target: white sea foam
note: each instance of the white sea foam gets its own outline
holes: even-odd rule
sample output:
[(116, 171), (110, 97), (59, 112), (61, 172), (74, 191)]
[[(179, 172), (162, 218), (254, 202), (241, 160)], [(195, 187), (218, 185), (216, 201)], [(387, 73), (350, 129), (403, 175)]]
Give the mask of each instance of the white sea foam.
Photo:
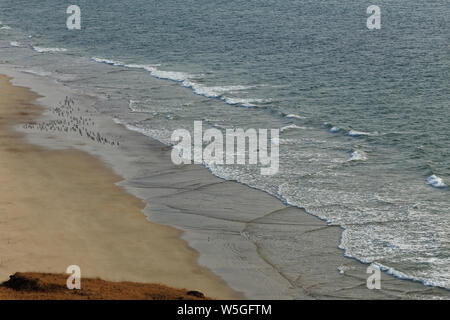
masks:
[[(147, 66), (148, 68), (148, 65), (136, 64), (126, 64), (119, 62), (112, 62), (116, 64), (113, 65), (118, 65), (123, 66), (129, 68), (140, 69), (144, 69), (144, 71)], [(154, 67), (160, 66), (158, 65), (151, 65)], [(107, 61), (109, 60), (104, 59)]]
[(340, 128), (335, 126), (333, 126), (329, 131), (332, 133), (336, 133), (340, 131)]
[(227, 92), (239, 91), (249, 89), (253, 87), (251, 86), (234, 85), (228, 86), (211, 86), (209, 87), (195, 82), (188, 79), (183, 81), (183, 86), (187, 87), (192, 89), (196, 94), (211, 98), (217, 98), (221, 96)]
[(288, 125), (284, 127), (280, 128), (280, 132), (285, 132), (283, 131), (298, 129), (306, 129), (303, 127), (301, 127), (294, 124), (289, 124), (291, 125)]
[(270, 102), (271, 101), (267, 99), (249, 98), (244, 98), (228, 97), (224, 94), (233, 92), (247, 90), (255, 87), (253, 86), (236, 85), (224, 86), (213, 86), (209, 87), (195, 82), (191, 80), (183, 80), (183, 86), (191, 89), (197, 94), (209, 98), (216, 98), (221, 100), (225, 102), (230, 105), (240, 105), (246, 107), (252, 108), (258, 106), (258, 104)]
[(367, 154), (363, 151), (359, 150), (356, 150), (352, 152), (348, 161), (364, 161), (368, 159), (368, 158)]
[(231, 105), (240, 105), (246, 107), (257, 107), (258, 104), (263, 103), (270, 102), (266, 99), (248, 98), (243, 98), (227, 97), (223, 95), (226, 93), (239, 91), (251, 89), (255, 87), (253, 86), (234, 85), (226, 86), (213, 86), (209, 87), (202, 84), (197, 83), (189, 79), (183, 81), (183, 86), (191, 89), (197, 94), (209, 98), (216, 98), (221, 100)]
[(189, 78), (190, 76), (189, 74), (181, 72), (171, 71), (167, 71), (159, 70), (157, 67), (153, 66), (148, 66), (144, 68), (144, 69), (148, 71), (153, 76), (157, 78), (164, 79), (181, 82)]
[(11, 30), (12, 28), (8, 26), (4, 25), (0, 27), (0, 30)]
[(64, 48), (49, 48), (36, 46), (32, 46), (33, 50), (39, 53), (52, 53), (61, 52), (65, 52), (68, 50)]
[(103, 63), (115, 66), (120, 66), (130, 68), (142, 69), (147, 71), (153, 76), (157, 78), (175, 81), (181, 82), (189, 78), (190, 76), (189, 74), (181, 72), (159, 70), (156, 65), (152, 65), (130, 64), (126, 64), (122, 62), (104, 58), (92, 57), (92, 60), (99, 63)]
[(10, 44), (10, 46), (15, 47), (20, 47), (21, 46), (20, 42), (15, 41), (11, 41)]
[(439, 285), (438, 284), (432, 281), (428, 281), (417, 277), (412, 277), (391, 267), (379, 263), (373, 262), (372, 265), (377, 267), (382, 271), (386, 272), (388, 274), (400, 279), (407, 280), (412, 280), (417, 281), (425, 285), (426, 286), (431, 286), (435, 287)]
[(108, 59), (93, 57), (92, 60), (99, 63), (103, 63), (115, 66), (123, 66), (125, 65), (121, 62)]
[(350, 130), (348, 134), (350, 136), (356, 137), (359, 136), (372, 136), (376, 134), (365, 132), (353, 130)]
[(289, 114), (284, 117), (288, 118), (301, 119), (305, 119), (305, 117), (295, 114)]
[(247, 107), (256, 107), (259, 105), (257, 104), (266, 103), (270, 101), (271, 100), (266, 99), (248, 98), (234, 98), (222, 97), (222, 100), (231, 105), (241, 105)]
[(433, 174), (433, 175), (427, 178), (426, 180), (428, 185), (429, 185), (436, 188), (443, 188), (448, 186), (444, 183), (443, 179)]
[(171, 71), (167, 71), (159, 70), (156, 65), (127, 64), (122, 62), (104, 58), (92, 57), (92, 60), (99, 63), (103, 63), (115, 66), (120, 66), (129, 68), (142, 69), (148, 71), (153, 76), (161, 79), (165, 79), (175, 81), (182, 81), (187, 80), (189, 76), (187, 73)]

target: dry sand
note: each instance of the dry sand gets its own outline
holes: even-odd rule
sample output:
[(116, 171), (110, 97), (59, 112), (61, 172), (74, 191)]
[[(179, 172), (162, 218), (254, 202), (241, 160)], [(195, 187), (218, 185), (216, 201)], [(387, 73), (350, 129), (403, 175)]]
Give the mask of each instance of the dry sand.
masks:
[(16, 272), (40, 272), (63, 273), (69, 265), (80, 265), (83, 276), (100, 278), (111, 281), (128, 281), (148, 283), (161, 283), (174, 287), (201, 291), (214, 298), (237, 298), (241, 296), (208, 270), (197, 265), (197, 253), (187, 247), (186, 243), (180, 239), (180, 230), (148, 222), (142, 212), (143, 203), (115, 185), (120, 179), (98, 159), (80, 151), (51, 151), (25, 143), (21, 134), (10, 129), (13, 125), (32, 121), (43, 109), (33, 104), (37, 96), (26, 88), (12, 86), (4, 75), (0, 77), (0, 281), (4, 281)]

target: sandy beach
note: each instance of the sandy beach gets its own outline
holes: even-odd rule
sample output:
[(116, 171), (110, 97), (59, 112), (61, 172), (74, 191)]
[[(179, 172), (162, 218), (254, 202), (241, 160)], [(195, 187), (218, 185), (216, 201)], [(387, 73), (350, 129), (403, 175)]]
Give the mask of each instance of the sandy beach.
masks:
[[(447, 0), (365, 4), (336, 1), (167, 1), (163, 2), (87, 1), (67, 5), (56, 0), (36, 1), (1, 0), (0, 5), (0, 299), (67, 299), (64, 283), (68, 266), (78, 265), (90, 289), (73, 298), (104, 299), (189, 299), (188, 292), (201, 292), (197, 298), (252, 301), (281, 300), (450, 300), (450, 126), (449, 53), (450, 7)], [(112, 291), (101, 292), (103, 285)]]
[(81, 267), (83, 277), (97, 277), (112, 281), (130, 281), (146, 283), (160, 283), (177, 288), (187, 288), (204, 292), (215, 298), (235, 298), (239, 295), (208, 270), (197, 265), (197, 253), (191, 249), (179, 237), (181, 232), (172, 228), (148, 222), (142, 213), (143, 205), (142, 201), (128, 194), (116, 184), (120, 179), (100, 161), (84, 152), (74, 150), (58, 151), (47, 150), (24, 142), (23, 135), (12, 130), (12, 126), (31, 121), (43, 111), (32, 102), (39, 97), (27, 89), (11, 85), (6, 76), (0, 76), (0, 187), (0, 280), (4, 281), (17, 271), (64, 273), (67, 267), (74, 264)]
[[(1, 81), (1, 164), (2, 194), (0, 231), (2, 235), (0, 273), (3, 281), (16, 272), (64, 272), (68, 265), (77, 264), (85, 277), (99, 277), (105, 280), (164, 284), (173, 287), (200, 291), (213, 298), (282, 299), (448, 299), (449, 291), (429, 287), (417, 282), (402, 280), (382, 272), (382, 290), (369, 290), (366, 285), (368, 265), (346, 257), (338, 247), (343, 230), (306, 213), (303, 209), (286, 205), (268, 194), (241, 184), (215, 177), (205, 167), (198, 165), (175, 166), (170, 160), (170, 148), (120, 124), (91, 107), (92, 100), (48, 78), (27, 73), (17, 66), (2, 65), (0, 72), (9, 75), (13, 87), (4, 76)], [(76, 133), (47, 130), (45, 125), (40, 130), (22, 124), (46, 124), (61, 117), (50, 111), (68, 96), (73, 97), (79, 110), (77, 116), (93, 118), (93, 128), (103, 136), (120, 141), (120, 147), (98, 143)], [(284, 264), (276, 263), (288, 247), (292, 255), (282, 257)], [(285, 233), (295, 237), (295, 246), (284, 238)], [(275, 240), (268, 235), (278, 235)]]

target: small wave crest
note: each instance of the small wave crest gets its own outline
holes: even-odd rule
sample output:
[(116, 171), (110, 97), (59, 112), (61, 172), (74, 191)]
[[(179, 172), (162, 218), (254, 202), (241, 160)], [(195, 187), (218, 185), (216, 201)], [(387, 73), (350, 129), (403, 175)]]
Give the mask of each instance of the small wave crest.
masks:
[(253, 86), (238, 85), (220, 86), (206, 86), (195, 82), (188, 79), (181, 82), (184, 87), (192, 89), (196, 94), (209, 98), (216, 98), (221, 100), (230, 105), (239, 105), (247, 107), (257, 107), (257, 104), (271, 102), (267, 99), (247, 98), (242, 98), (228, 97), (224, 96), (225, 93), (229, 93), (233, 92), (247, 90), (255, 87)]
[(359, 150), (354, 150), (350, 155), (350, 157), (348, 161), (364, 161), (368, 159), (368, 158), (367, 154), (363, 151)]
[(199, 84), (194, 82), (190, 80), (186, 80), (183, 82), (183, 86), (190, 88), (196, 93), (203, 96), (213, 98), (217, 98), (219, 97), (226, 92), (240, 91), (252, 88), (251, 86), (242, 86), (238, 85), (224, 86), (212, 86), (210, 87)]
[(328, 127), (329, 132), (333, 133), (337, 133), (341, 131), (341, 128), (338, 127), (333, 125), (333, 124), (326, 122), (323, 123), (323, 124), (327, 129)]
[(115, 66), (123, 66), (125, 65), (121, 62), (120, 61), (116, 61), (108, 59), (93, 57), (92, 60), (99, 63), (103, 63)]
[(303, 127), (301, 127), (294, 124), (289, 124), (291, 125), (288, 125), (284, 127), (280, 128), (280, 132), (284, 132), (288, 130), (302, 129), (306, 129)]
[(233, 105), (240, 105), (246, 107), (252, 108), (254, 107), (258, 107), (259, 104), (267, 103), (271, 101), (270, 99), (247, 98), (234, 98), (222, 97), (221, 100), (222, 100), (228, 104)]
[[(180, 82), (184, 81), (190, 77), (190, 75), (186, 73), (182, 72), (170, 71), (164, 71), (159, 69), (155, 66), (147, 66), (143, 68), (150, 73), (153, 76), (160, 79), (169, 80)], [(125, 67), (129, 67), (129, 65), (125, 65)]]
[(434, 175), (432, 175), (426, 179), (428, 185), (429, 185), (436, 188), (444, 188), (448, 186), (444, 183), (444, 182), (442, 178), (438, 177), (439, 176), (432, 174)]
[(366, 136), (374, 136), (377, 134), (373, 133), (365, 132), (361, 131), (351, 130), (348, 133), (348, 135), (353, 137)]
[(162, 71), (157, 68), (158, 65), (151, 65), (131, 64), (127, 64), (123, 62), (104, 58), (92, 57), (91, 60), (99, 63), (110, 64), (108, 65), (118, 66), (135, 69), (142, 69), (149, 72), (154, 77), (166, 80), (170, 80), (174, 81), (181, 82), (188, 79), (191, 75), (182, 72), (168, 71)]
[(32, 46), (33, 50), (39, 53), (50, 53), (65, 52), (68, 50), (64, 48), (49, 48), (36, 46)]
[(284, 116), (287, 118), (294, 119), (305, 119), (305, 117), (295, 114), (288, 114)]
[(328, 130), (332, 133), (336, 133), (340, 131), (340, 128), (335, 126), (334, 126)]

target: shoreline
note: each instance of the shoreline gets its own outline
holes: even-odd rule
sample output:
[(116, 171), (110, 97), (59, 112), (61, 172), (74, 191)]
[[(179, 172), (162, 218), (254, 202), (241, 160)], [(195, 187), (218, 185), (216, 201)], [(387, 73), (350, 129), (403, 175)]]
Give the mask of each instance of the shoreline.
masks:
[(3, 240), (0, 244), (1, 257), (0, 276), (2, 281), (17, 271), (49, 272), (62, 273), (70, 265), (75, 264), (81, 267), (83, 277), (98, 277), (111, 281), (131, 281), (145, 283), (161, 283), (177, 288), (188, 288), (201, 291), (212, 297), (233, 299), (240, 296), (208, 270), (197, 265), (197, 253), (186, 245), (180, 238), (180, 230), (147, 222), (141, 212), (144, 205), (140, 200), (129, 194), (116, 185), (121, 179), (99, 160), (84, 152), (76, 150), (48, 150), (25, 142), (21, 133), (12, 130), (12, 126), (32, 121), (46, 111), (34, 103), (40, 97), (25, 87), (10, 85), (10, 79), (0, 75), (0, 88), (2, 95), (0, 102), (1, 161), (2, 201), (0, 208), (2, 221), (0, 228)]
[[(170, 163), (169, 148), (139, 133), (130, 131), (99, 114), (100, 128), (107, 134), (121, 137), (120, 151), (99, 149), (71, 137), (27, 135), (27, 139), (34, 144), (59, 149), (74, 147), (85, 151), (98, 157), (119, 176), (125, 179), (117, 184), (148, 204), (144, 211), (149, 221), (172, 226), (182, 231), (181, 236), (199, 255), (199, 264), (211, 270), (235, 290), (243, 292), (247, 298), (276, 299), (327, 299), (331, 298), (354, 299), (395, 299), (442, 296), (448, 298), (448, 293), (436, 288), (425, 287), (421, 284), (395, 278), (383, 273), (383, 291), (368, 290), (365, 286), (367, 265), (343, 256), (343, 252), (337, 248), (342, 231), (339, 226), (331, 226), (300, 209), (282, 204), (279, 200), (261, 191), (233, 182), (214, 177), (206, 168), (199, 166), (176, 167)], [(271, 256), (276, 250), (276, 245), (290, 245), (277, 240), (273, 247), (267, 247), (262, 239), (248, 234), (255, 230), (264, 237), (264, 228), (277, 228), (281, 226), (294, 228), (298, 235), (298, 242), (293, 250), (301, 250), (306, 261), (292, 261), (292, 268), (286, 270), (271, 262)], [(34, 90), (45, 91), (37, 76), (28, 75), (20, 80)], [(142, 154), (135, 150), (147, 149), (148, 159), (142, 159)], [(147, 165), (153, 165), (158, 169), (142, 171)], [(52, 105), (48, 97), (42, 100), (44, 105)], [(346, 270), (342, 275), (338, 269)], [(13, 82), (18, 81), (17, 74)], [(143, 181), (142, 176), (149, 178)]]

